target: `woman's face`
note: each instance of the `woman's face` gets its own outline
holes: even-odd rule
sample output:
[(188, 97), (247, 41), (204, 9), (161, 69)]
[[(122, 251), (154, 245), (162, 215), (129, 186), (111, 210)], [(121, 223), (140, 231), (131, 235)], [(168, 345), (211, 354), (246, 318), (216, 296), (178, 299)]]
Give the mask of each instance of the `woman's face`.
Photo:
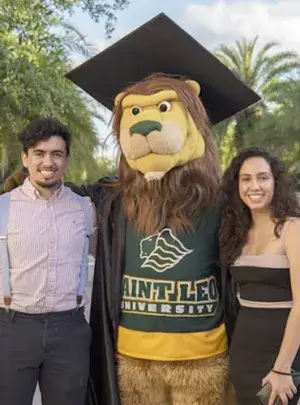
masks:
[(252, 211), (264, 211), (269, 209), (274, 193), (274, 189), (275, 181), (270, 167), (267, 161), (261, 157), (253, 157), (244, 161), (244, 162), (240, 169), (239, 176), (239, 194), (241, 199), (248, 207)]

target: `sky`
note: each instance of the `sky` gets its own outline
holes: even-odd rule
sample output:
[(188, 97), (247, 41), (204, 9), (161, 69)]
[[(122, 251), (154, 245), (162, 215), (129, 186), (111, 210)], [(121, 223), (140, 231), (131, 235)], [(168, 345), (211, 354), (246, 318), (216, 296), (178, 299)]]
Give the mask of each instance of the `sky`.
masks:
[[(70, 21), (74, 26), (78, 27), (98, 53), (156, 15), (162, 12), (166, 14), (209, 50), (214, 50), (218, 44), (223, 43), (230, 45), (236, 40), (244, 36), (250, 39), (259, 34), (259, 45), (273, 40), (279, 43), (284, 50), (292, 50), (300, 53), (300, 0), (185, 0), (131, 0), (129, 7), (117, 13), (117, 19), (116, 29), (110, 41), (105, 40), (104, 22), (94, 23), (88, 15), (79, 10), (72, 17)], [(109, 132), (107, 126), (97, 124), (100, 138), (105, 138)], [(82, 63), (85, 59), (78, 55), (74, 55), (74, 66)], [(103, 114), (105, 119), (109, 120), (110, 114), (100, 106), (99, 112)]]

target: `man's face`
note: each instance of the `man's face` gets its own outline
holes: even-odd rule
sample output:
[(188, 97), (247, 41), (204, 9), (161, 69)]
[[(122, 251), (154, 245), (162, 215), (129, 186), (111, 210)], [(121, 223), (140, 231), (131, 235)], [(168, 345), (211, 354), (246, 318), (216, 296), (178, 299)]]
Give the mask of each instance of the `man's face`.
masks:
[(22, 158), (23, 164), (28, 170), (30, 179), (32, 183), (40, 188), (55, 189), (59, 188), (64, 173), (68, 164), (68, 158), (65, 141), (59, 136), (52, 135), (48, 140), (41, 141), (33, 147), (28, 149), (28, 153), (22, 152)]

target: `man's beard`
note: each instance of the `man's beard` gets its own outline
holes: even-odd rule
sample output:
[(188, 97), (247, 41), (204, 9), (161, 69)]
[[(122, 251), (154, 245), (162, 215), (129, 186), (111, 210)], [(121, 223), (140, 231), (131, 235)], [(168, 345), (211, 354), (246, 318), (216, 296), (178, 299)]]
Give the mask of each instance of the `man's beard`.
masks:
[(41, 188), (47, 189), (58, 188), (61, 184), (62, 181), (60, 180), (54, 180), (56, 181), (48, 182), (49, 183), (45, 182), (45, 183), (40, 181), (36, 181), (36, 184)]

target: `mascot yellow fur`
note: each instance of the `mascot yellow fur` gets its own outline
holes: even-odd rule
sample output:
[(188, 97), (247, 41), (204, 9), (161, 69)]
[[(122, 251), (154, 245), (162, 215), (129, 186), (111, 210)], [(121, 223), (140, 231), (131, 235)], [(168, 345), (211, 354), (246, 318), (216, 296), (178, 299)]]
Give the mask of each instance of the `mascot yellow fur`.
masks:
[[(99, 232), (90, 320), (93, 334), (91, 352), (91, 377), (87, 405), (235, 405), (235, 396), (228, 377), (228, 345), (223, 306), (221, 302), (221, 274), (218, 255), (218, 233), (219, 221), (215, 200), (221, 173), (219, 155), (213, 138), (212, 125), (232, 115), (257, 101), (257, 95), (240, 82), (233, 74), (168, 18), (161, 14), (119, 42), (68, 74), (69, 78), (107, 107), (114, 110), (113, 130), (121, 150), (117, 179), (101, 179), (96, 184), (79, 187), (69, 184), (76, 193), (90, 196), (97, 208), (99, 223)], [(13, 176), (14, 181), (5, 183), (6, 190), (16, 186), (17, 176)], [(152, 74), (160, 71), (178, 75)], [(188, 78), (177, 76), (188, 73)]]

